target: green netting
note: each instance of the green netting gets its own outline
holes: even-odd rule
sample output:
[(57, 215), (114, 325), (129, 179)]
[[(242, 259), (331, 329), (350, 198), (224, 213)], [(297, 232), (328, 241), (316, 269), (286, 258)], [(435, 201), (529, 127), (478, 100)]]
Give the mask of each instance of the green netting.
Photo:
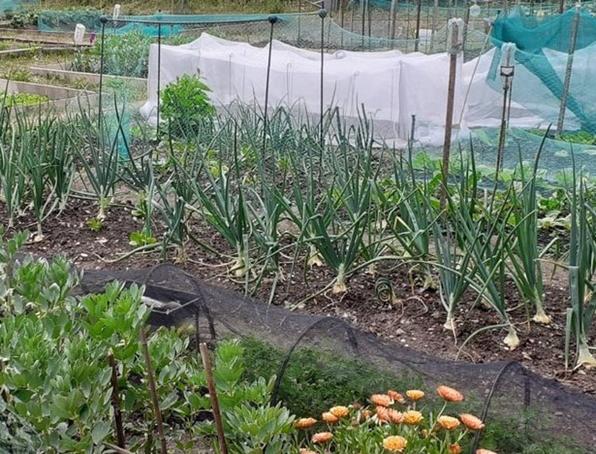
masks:
[[(570, 177), (573, 164), (571, 154), (573, 152), (577, 168), (583, 168), (587, 174), (592, 177), (596, 176), (596, 144), (584, 144), (568, 142), (551, 138), (544, 138), (545, 131), (516, 129), (510, 129), (508, 132), (503, 155), (503, 168), (507, 170), (512, 171), (519, 166), (520, 158), (525, 165), (531, 166), (540, 147), (544, 146), (539, 165), (541, 176), (547, 180), (556, 181)], [(471, 137), (477, 161), (490, 174), (494, 173), (496, 158), (495, 150), (499, 139), (499, 129), (478, 129), (471, 132)]]
[(39, 4), (39, 0), (0, 0), (0, 17), (21, 11), (27, 8), (35, 6)]
[(596, 19), (589, 11), (574, 8), (561, 15), (547, 17), (525, 16), (517, 10), (508, 15), (501, 17), (495, 22), (492, 32), (492, 41), (497, 49), (488, 81), (500, 89), (499, 68), (502, 56), (501, 47), (504, 43), (514, 43), (517, 48), (515, 55), (517, 67), (513, 83), (512, 100), (524, 106), (542, 118), (556, 125), (560, 122), (561, 105), (566, 102), (564, 130), (581, 130), (596, 134), (596, 91), (592, 88), (596, 75)]

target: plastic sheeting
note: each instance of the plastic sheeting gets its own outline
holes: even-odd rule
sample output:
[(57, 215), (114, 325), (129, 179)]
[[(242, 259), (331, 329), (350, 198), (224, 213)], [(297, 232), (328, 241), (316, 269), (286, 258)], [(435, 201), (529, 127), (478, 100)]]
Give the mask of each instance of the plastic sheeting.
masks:
[[(363, 109), (373, 122), (377, 138), (391, 143), (407, 140), (411, 131), (412, 115), (416, 116), (415, 139), (422, 143), (434, 145), (442, 142), (444, 134), (449, 67), (449, 55), (445, 53), (430, 55), (415, 53), (406, 54), (396, 50), (380, 52), (361, 52), (339, 51), (324, 54), (323, 95), (324, 110), (337, 107), (344, 119), (356, 121)], [(260, 48), (244, 43), (228, 41), (203, 33), (200, 38), (188, 44), (179, 46), (161, 45), (160, 88), (164, 88), (183, 74), (199, 74), (211, 90), (211, 101), (218, 106), (227, 106), (235, 102), (264, 106), (269, 47)], [(269, 107), (286, 106), (303, 109), (311, 115), (320, 113), (320, 53), (293, 47), (278, 41), (273, 41), (269, 97)], [(467, 134), (467, 127), (495, 126), (500, 121), (500, 94), (485, 83), (492, 59), (490, 53), (465, 63), (460, 57), (457, 62), (454, 121), (454, 139), (459, 134)], [(149, 61), (148, 101), (140, 110), (145, 117), (155, 121), (157, 101), (157, 76), (158, 46), (151, 45)], [(539, 127), (541, 120), (519, 106), (513, 105), (512, 125)]]

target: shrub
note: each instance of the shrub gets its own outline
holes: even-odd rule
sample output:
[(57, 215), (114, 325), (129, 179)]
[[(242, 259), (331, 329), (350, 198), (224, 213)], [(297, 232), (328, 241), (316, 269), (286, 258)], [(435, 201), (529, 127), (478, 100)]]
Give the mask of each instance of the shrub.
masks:
[(184, 75), (165, 88), (162, 95), (161, 112), (161, 119), (168, 124), (170, 133), (176, 137), (186, 137), (196, 133), (200, 125), (205, 119), (214, 116), (215, 110), (208, 98), (209, 88), (200, 80), (198, 76), (190, 75)]

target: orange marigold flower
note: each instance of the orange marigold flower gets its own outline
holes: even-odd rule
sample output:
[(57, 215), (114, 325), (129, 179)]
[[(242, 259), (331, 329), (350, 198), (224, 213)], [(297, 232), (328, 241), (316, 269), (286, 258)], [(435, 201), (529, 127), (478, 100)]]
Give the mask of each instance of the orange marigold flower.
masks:
[(416, 425), (423, 421), (424, 418), (421, 412), (414, 410), (408, 410), (410, 411), (406, 411), (403, 415), (403, 423), (409, 425)]
[(383, 441), (383, 445), (384, 449), (390, 452), (398, 453), (403, 451), (407, 445), (407, 441), (404, 437), (400, 436), (388, 436)]
[(393, 390), (389, 390), (387, 393), (387, 394), (390, 398), (396, 402), (401, 403), (405, 403), (405, 399), (404, 399), (403, 395)]
[(454, 444), (450, 444), (448, 448), (449, 454), (461, 454), (463, 450), (462, 450), (461, 446), (457, 443), (452, 443)]
[(409, 390), (405, 392), (408, 397), (409, 398), (414, 401), (417, 401), (423, 398), (425, 394), (423, 391), (419, 390)]
[(361, 423), (369, 419), (372, 415), (371, 411), (367, 409), (364, 409), (358, 413), (356, 419), (357, 423)]
[(394, 409), (388, 409), (387, 413), (391, 422), (395, 424), (399, 424), (402, 423), (404, 418), (403, 414)]
[(311, 441), (316, 444), (323, 444), (327, 443), (333, 439), (333, 434), (329, 432), (318, 432), (320, 433), (316, 433), (312, 436)]
[(437, 419), (437, 424), (442, 428), (446, 430), (452, 430), (456, 428), (460, 425), (460, 421), (457, 418), (449, 416), (443, 415)]
[(482, 420), (473, 415), (469, 414), (460, 414), (460, 419), (463, 424), (470, 430), (479, 430), (484, 429), (485, 425), (482, 421)]
[(317, 421), (317, 420), (311, 417), (307, 418), (301, 418), (297, 420), (294, 424), (295, 428), (300, 429), (307, 429), (315, 425)]
[(341, 418), (347, 416), (349, 412), (348, 408), (344, 406), (334, 406), (328, 411), (332, 414), (338, 418)]
[(392, 421), (391, 420), (389, 413), (389, 409), (385, 407), (381, 406), (377, 406), (376, 409), (376, 417), (379, 422), (384, 422), (388, 423)]
[(393, 404), (394, 403), (391, 397), (385, 394), (374, 394), (370, 397), (370, 401), (375, 405), (378, 406), (387, 407)]
[(476, 454), (497, 454), (496, 452), (486, 449), (478, 449), (477, 451), (476, 449)]
[(443, 385), (442, 385), (437, 388), (437, 393), (440, 397), (446, 401), (451, 402), (459, 402), (464, 400), (464, 396), (458, 391), (453, 388)]
[(330, 412), (324, 412), (322, 415), (322, 420), (327, 423), (330, 424), (334, 424), (338, 422), (339, 420), (339, 418), (337, 416)]

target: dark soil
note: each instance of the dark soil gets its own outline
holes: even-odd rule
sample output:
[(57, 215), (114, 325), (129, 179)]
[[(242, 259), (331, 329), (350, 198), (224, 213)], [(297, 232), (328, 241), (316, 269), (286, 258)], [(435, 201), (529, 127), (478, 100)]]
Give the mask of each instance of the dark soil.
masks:
[[(324, 290), (335, 275), (325, 267), (311, 269), (303, 276), (303, 262), (295, 267), (294, 274), (289, 263), (283, 266), (285, 279), (278, 282), (274, 303), (315, 314), (331, 315), (345, 319), (362, 329), (399, 342), (403, 345), (443, 358), (459, 359), (477, 363), (505, 360), (516, 360), (545, 377), (552, 378), (590, 394), (596, 395), (596, 371), (582, 369), (573, 373), (564, 371), (564, 338), (565, 312), (569, 302), (564, 275), (546, 283), (546, 308), (553, 321), (549, 326), (527, 323), (528, 317), (511, 282), (506, 287), (510, 307), (518, 307), (509, 314), (516, 323), (521, 345), (513, 351), (509, 351), (502, 341), (506, 334), (503, 329), (488, 330), (476, 335), (463, 346), (464, 341), (480, 327), (499, 324), (498, 317), (480, 303), (471, 308), (476, 297), (471, 294), (466, 297), (468, 304), (462, 305), (456, 321), (458, 338), (455, 344), (453, 334), (443, 328), (445, 314), (436, 291), (432, 289), (421, 289), (416, 276), (411, 275), (405, 267), (386, 265), (377, 269), (375, 276), (362, 272), (349, 279), (349, 293), (338, 296)], [(61, 215), (51, 216), (44, 224), (44, 238), (41, 242), (28, 244), (24, 250), (45, 257), (60, 255), (68, 258), (80, 269), (118, 269), (147, 267), (157, 264), (161, 258), (160, 252), (138, 253), (119, 259), (133, 249), (128, 242), (129, 233), (142, 229), (142, 222), (132, 217), (132, 204), (117, 205), (111, 208), (101, 230), (93, 233), (85, 222), (97, 214), (95, 203), (75, 199)], [(213, 284), (244, 292), (244, 281), (235, 282), (228, 273), (229, 248), (217, 233), (208, 227), (197, 223), (189, 226), (191, 233), (213, 251), (189, 241), (182, 255), (185, 260), (176, 263), (192, 274)], [(390, 282), (396, 297), (392, 303), (382, 302), (374, 291), (377, 278), (383, 278)], [(273, 278), (268, 275), (254, 296), (265, 301), (269, 299)], [(19, 219), (16, 229), (36, 230), (32, 218)], [(171, 261), (180, 260), (181, 254), (169, 253), (166, 258)], [(6, 224), (5, 208), (0, 203), (0, 219)], [(156, 226), (156, 237), (160, 239), (161, 228)], [(596, 339), (596, 332), (592, 332), (592, 339)]]

